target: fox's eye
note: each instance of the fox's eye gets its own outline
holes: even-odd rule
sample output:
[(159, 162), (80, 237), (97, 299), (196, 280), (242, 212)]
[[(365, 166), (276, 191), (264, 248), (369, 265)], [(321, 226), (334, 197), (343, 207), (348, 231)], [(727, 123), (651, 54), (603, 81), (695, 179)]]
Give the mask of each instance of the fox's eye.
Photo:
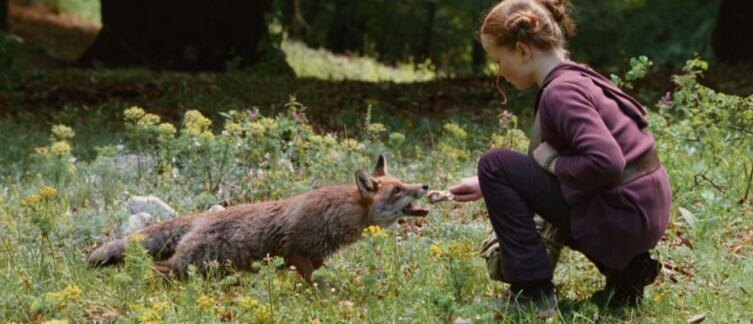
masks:
[(400, 192), (402, 190), (398, 187), (397, 187), (395, 188), (394, 188), (392, 192), (394, 193), (392, 194), (396, 194)]

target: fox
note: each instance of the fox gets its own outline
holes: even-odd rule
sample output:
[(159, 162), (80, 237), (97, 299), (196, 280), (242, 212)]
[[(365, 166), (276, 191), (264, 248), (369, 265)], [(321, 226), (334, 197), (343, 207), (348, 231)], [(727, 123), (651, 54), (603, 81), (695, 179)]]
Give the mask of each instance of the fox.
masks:
[(388, 227), (395, 223), (401, 216), (424, 217), (430, 212), (429, 208), (418, 206), (413, 203), (426, 195), (430, 187), (426, 184), (416, 184), (406, 183), (388, 174), (387, 161), (384, 155), (379, 155), (373, 171), (369, 174), (362, 169), (355, 171), (355, 183), (329, 185), (280, 200), (243, 204), (219, 212), (205, 212), (179, 217), (154, 224), (122, 238), (104, 244), (92, 251), (88, 258), (88, 264), (93, 268), (115, 265), (124, 262), (124, 253), (130, 238), (136, 235), (142, 236), (141, 245), (155, 261), (155, 270), (167, 276), (186, 277), (190, 265), (194, 265), (199, 272), (206, 274), (210, 264), (216, 261), (223, 269), (229, 266), (236, 270), (251, 271), (253, 262), (276, 256), (282, 257), (288, 267), (293, 266), (300, 276), (310, 284), (313, 272), (322, 266), (325, 259), (343, 247), (356, 242), (366, 228), (373, 225)]

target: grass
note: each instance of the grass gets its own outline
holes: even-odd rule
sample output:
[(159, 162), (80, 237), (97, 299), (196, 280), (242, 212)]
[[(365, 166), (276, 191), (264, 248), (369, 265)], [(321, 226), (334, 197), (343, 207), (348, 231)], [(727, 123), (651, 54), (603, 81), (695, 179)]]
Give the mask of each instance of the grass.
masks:
[[(306, 79), (262, 78), (237, 71), (221, 74), (189, 74), (135, 70), (78, 69), (24, 70), (6, 77), (0, 95), (0, 319), (4, 322), (84, 321), (171, 322), (448, 322), (460, 317), (479, 322), (528, 322), (534, 320), (531, 312), (494, 314), (485, 307), (507, 287), (488, 279), (477, 249), (490, 228), (482, 203), (437, 205), (426, 220), (405, 222), (397, 228), (374, 232), (327, 260), (328, 267), (315, 273), (317, 287), (307, 286), (290, 271), (274, 271), (274, 265), (260, 265), (258, 273), (235, 273), (223, 278), (193, 276), (187, 281), (167, 283), (153, 277), (150, 260), (139, 249), (130, 250), (130, 261), (124, 267), (95, 270), (87, 269), (84, 258), (94, 245), (117, 236), (116, 229), (128, 218), (124, 203), (133, 195), (155, 194), (183, 214), (198, 212), (226, 199), (232, 204), (284, 197), (327, 183), (351, 181), (354, 169), (369, 167), (378, 153), (387, 153), (396, 176), (442, 188), (474, 172), (475, 162), (486, 149), (516, 140), (515, 149), (525, 148), (525, 135), (518, 130), (500, 129), (497, 115), (502, 107), (489, 77), (398, 83), (431, 79), (431, 71), (380, 66), (370, 59), (336, 57), (292, 42), (282, 44), (295, 71)], [(753, 287), (753, 200), (746, 182), (753, 166), (751, 138), (745, 131), (753, 125), (752, 100), (720, 93), (697, 84), (699, 62), (693, 62), (673, 86), (668, 75), (650, 78), (655, 90), (648, 94), (636, 86), (641, 100), (651, 108), (652, 129), (673, 185), (674, 203), (670, 227), (655, 251), (668, 269), (647, 291), (645, 303), (639, 309), (605, 310), (586, 298), (603, 285), (596, 269), (577, 252), (566, 251), (554, 277), (560, 297), (560, 316), (552, 322), (682, 322), (701, 313), (711, 322), (750, 322)], [(136, 105), (183, 130), (185, 112), (195, 109), (212, 119), (212, 138), (196, 139), (181, 133), (161, 138), (156, 124), (139, 128), (123, 119), (123, 110)], [(128, 173), (112, 158), (129, 153), (153, 155), (160, 162), (159, 167)], [(529, 125), (532, 93), (513, 95), (507, 108), (517, 115), (521, 129)], [(263, 132), (250, 137), (228, 134), (233, 122), (247, 129), (258, 129), (260, 121), (242, 117), (256, 109), (266, 118)], [(57, 124), (71, 125), (75, 137), (50, 133)], [(661, 94), (674, 87), (674, 95), (654, 105)], [(294, 118), (291, 107), (306, 113), (307, 121)], [(73, 148), (67, 153), (63, 141)]]

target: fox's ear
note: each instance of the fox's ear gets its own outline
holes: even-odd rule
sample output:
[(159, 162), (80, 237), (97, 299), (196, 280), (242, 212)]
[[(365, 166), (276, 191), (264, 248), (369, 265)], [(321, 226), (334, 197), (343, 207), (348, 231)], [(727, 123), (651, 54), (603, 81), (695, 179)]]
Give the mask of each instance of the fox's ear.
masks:
[(363, 197), (371, 197), (376, 191), (376, 186), (374, 182), (368, 174), (364, 170), (360, 169), (355, 172), (355, 176), (356, 184)]
[(388, 175), (387, 166), (387, 161), (384, 155), (380, 154), (377, 161), (375, 168), (372, 174), (372, 175), (376, 177)]

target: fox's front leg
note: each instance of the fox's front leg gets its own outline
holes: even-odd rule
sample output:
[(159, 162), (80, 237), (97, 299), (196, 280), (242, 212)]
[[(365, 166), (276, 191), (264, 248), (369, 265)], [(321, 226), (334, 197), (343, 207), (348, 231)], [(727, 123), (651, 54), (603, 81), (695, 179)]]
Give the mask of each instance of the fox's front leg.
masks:
[(324, 260), (321, 258), (316, 257), (312, 257), (310, 258), (312, 265), (314, 271), (318, 269), (324, 265)]
[(312, 283), (311, 278), (312, 273), (315, 269), (310, 258), (298, 255), (294, 255), (286, 258), (286, 263), (294, 266), (299, 274), (310, 284)]
[(153, 269), (158, 273), (165, 279), (172, 279), (174, 275), (173, 269), (171, 264), (168, 262), (157, 262), (156, 264), (155, 262)]

